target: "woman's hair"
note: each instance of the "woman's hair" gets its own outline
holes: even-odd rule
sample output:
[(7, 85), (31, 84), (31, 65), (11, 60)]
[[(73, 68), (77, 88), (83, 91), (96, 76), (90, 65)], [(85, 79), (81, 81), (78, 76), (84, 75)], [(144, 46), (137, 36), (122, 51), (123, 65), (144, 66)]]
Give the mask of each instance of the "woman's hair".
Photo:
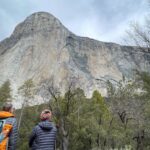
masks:
[(2, 110), (4, 111), (8, 111), (8, 112), (12, 109), (13, 105), (10, 103), (4, 103)]

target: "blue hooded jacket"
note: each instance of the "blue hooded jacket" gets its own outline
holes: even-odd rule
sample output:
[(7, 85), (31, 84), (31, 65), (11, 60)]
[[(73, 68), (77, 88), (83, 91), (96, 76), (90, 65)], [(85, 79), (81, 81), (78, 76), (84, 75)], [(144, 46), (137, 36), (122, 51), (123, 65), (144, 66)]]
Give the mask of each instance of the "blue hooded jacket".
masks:
[(33, 150), (54, 150), (56, 137), (56, 132), (57, 130), (53, 123), (48, 121), (47, 119), (46, 121), (44, 121), (40, 122), (37, 126), (35, 126), (30, 137), (29, 143), (29, 147)]

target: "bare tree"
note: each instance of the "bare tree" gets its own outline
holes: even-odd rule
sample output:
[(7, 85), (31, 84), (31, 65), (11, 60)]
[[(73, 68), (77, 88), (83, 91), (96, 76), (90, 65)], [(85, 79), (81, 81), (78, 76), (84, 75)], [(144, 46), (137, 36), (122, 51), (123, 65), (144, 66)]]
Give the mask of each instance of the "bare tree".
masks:
[(144, 22), (145, 23), (141, 24), (137, 22), (133, 22), (130, 24), (130, 28), (126, 31), (127, 35), (126, 33), (127, 36), (125, 38), (126, 43), (129, 45), (133, 45), (138, 47), (138, 49), (141, 49), (145, 51), (146, 52), (150, 52), (150, 21), (149, 17), (146, 17)]

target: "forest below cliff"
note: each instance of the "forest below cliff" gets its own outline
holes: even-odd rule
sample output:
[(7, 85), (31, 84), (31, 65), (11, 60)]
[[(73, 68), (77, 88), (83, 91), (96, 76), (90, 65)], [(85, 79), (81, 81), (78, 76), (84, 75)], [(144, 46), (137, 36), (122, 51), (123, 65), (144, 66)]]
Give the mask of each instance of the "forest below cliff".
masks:
[[(56, 125), (58, 129), (56, 145), (56, 149), (61, 150), (107, 150), (111, 149), (138, 150), (150, 150), (150, 81), (150, 74), (146, 73), (140, 73), (138, 72), (134, 80), (130, 81), (124, 78), (114, 86), (111, 82), (107, 81), (107, 87), (108, 97), (102, 97), (99, 91), (94, 91), (91, 98), (86, 97), (83, 90), (75, 86), (76, 83), (72, 81), (68, 82), (67, 92), (62, 96), (61, 90), (55, 87), (52, 81), (45, 88), (45, 92), (47, 92), (47, 97), (49, 97), (49, 100), (44, 102), (44, 96), (43, 99), (43, 104), (30, 107), (30, 102), (34, 97), (35, 92), (37, 92), (36, 87), (31, 79), (24, 82), (24, 84), (17, 90), (22, 96), (23, 99), (22, 108), (16, 111), (16, 115), (18, 122), (19, 137), (18, 140), (18, 150), (25, 150), (29, 149), (28, 144), (29, 137), (33, 127), (37, 124), (39, 120), (39, 116), (41, 111), (46, 108), (52, 110), (53, 116), (52, 120)], [(9, 81), (6, 81), (0, 88), (0, 99), (1, 105), (8, 99), (12, 99), (11, 92), (11, 86)]]

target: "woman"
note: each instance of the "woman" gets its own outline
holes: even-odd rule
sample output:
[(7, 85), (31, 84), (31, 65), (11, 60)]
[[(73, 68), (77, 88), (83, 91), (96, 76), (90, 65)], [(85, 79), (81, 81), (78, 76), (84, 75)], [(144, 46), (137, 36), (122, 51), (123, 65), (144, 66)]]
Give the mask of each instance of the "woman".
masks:
[(57, 130), (53, 123), (51, 121), (52, 114), (50, 110), (47, 109), (43, 111), (42, 112), (40, 116), (41, 122), (33, 128), (32, 134), (31, 134), (29, 142), (29, 147), (33, 150), (54, 150), (56, 137), (56, 132)]

